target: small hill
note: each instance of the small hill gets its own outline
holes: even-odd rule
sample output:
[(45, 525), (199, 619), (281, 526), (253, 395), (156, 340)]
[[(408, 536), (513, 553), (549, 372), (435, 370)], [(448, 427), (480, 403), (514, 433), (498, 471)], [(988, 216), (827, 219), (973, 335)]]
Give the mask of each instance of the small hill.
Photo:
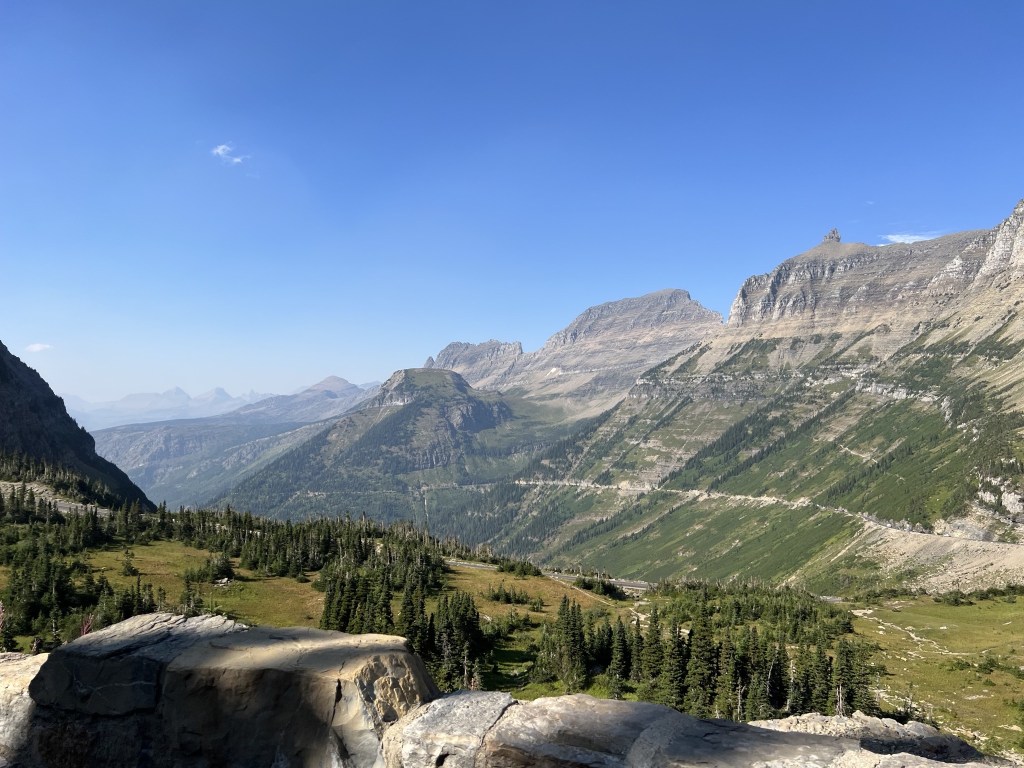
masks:
[(55, 487), (63, 496), (82, 502), (107, 506), (138, 502), (145, 508), (154, 507), (143, 492), (115, 465), (96, 454), (94, 438), (69, 416), (62, 401), (39, 375), (0, 343), (0, 474), (4, 480), (40, 481)]

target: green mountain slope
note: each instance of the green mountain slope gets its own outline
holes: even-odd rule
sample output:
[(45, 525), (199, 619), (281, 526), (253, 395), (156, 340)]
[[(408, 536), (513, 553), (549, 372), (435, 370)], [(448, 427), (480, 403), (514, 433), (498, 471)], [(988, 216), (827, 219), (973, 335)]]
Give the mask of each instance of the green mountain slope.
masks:
[[(650, 579), (691, 574), (804, 580), (822, 590), (908, 579), (923, 582), (951, 573), (970, 558), (954, 548), (983, 542), (993, 554), (991, 572), (969, 577), (1002, 581), (1024, 575), (1024, 556), (1017, 542), (1024, 532), (1024, 416), (1024, 326), (1017, 315), (1024, 296), (1014, 275), (1024, 272), (1024, 202), (1003, 225), (989, 232), (963, 233), (912, 246), (880, 247), (827, 242), (743, 284), (723, 333), (695, 345), (642, 375), (625, 400), (576, 436), (546, 453), (515, 478), (491, 488), (472, 509), (474, 538), (504, 550), (542, 557), (553, 565), (590, 567)], [(867, 531), (878, 550), (867, 552)]]
[(247, 476), (323, 429), (321, 422), (339, 416), (373, 394), (338, 377), (331, 377), (294, 395), (272, 397), (219, 416), (125, 425), (97, 431), (94, 435), (98, 452), (123, 468), (152, 498), (167, 502), (171, 508), (200, 504), (225, 493)]
[[(518, 470), (560, 433), (548, 414), (536, 404), (472, 389), (459, 374), (443, 370), (413, 369), (397, 372), (368, 404), (322, 428), (320, 432), (251, 476), (217, 501), (277, 517), (297, 517), (314, 514), (367, 514), (380, 520), (409, 519), (422, 521), (430, 514), (432, 493), (477, 495), (476, 484), (488, 483)], [(458, 529), (458, 521), (437, 517), (428, 519), (432, 530), (443, 532)]]

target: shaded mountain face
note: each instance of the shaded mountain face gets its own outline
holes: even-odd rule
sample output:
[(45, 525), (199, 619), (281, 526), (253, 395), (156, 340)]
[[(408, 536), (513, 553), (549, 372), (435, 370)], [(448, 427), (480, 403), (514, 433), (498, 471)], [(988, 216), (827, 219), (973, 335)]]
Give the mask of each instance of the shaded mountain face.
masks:
[(476, 345), (453, 343), (425, 363), (427, 368), (448, 368), (460, 373), (475, 387), (515, 392), (531, 399), (558, 403), (574, 417), (596, 414), (618, 401), (644, 370), (720, 329), (723, 322), (719, 314), (705, 308), (681, 290), (665, 290), (639, 297), (610, 302), (588, 309), (564, 329), (556, 333), (537, 352), (523, 353), (521, 344), (491, 341)]
[(151, 497), (167, 502), (170, 507), (199, 505), (223, 494), (247, 476), (320, 431), (322, 426), (315, 423), (339, 416), (372, 395), (375, 390), (358, 387), (339, 377), (331, 377), (295, 395), (271, 397), (220, 416), (206, 418), (121, 426), (95, 432), (98, 452), (120, 465)]
[(477, 494), (474, 484), (490, 482), (518, 470), (558, 434), (540, 408), (519, 398), (473, 389), (462, 376), (447, 370), (412, 369), (396, 372), (373, 398), (242, 482), (221, 499), (235, 507), (273, 516), (293, 517), (311, 514), (368, 514), (382, 520), (429, 518), (432, 531), (448, 531), (460, 524), (437, 506), (437, 499), (460, 493)]
[(797, 579), (833, 593), (855, 585), (907, 581), (940, 589), (1021, 579), (1024, 557), (1017, 542), (1024, 532), (1024, 325), (1020, 318), (1024, 289), (1016, 274), (1024, 265), (1024, 202), (995, 230), (963, 233), (916, 244), (875, 247), (830, 240), (743, 283), (726, 327), (645, 372), (622, 402), (571, 440), (546, 453), (512, 482), (497, 485), (482, 495), (474, 508), (476, 538), (508, 551), (650, 579), (691, 574), (713, 579), (741, 575), (776, 580)]
[(116, 466), (96, 454), (94, 439), (69, 416), (62, 401), (36, 372), (11, 353), (0, 342), (0, 454), (20, 456), (71, 471), (85, 482), (80, 491), (96, 498), (82, 498), (92, 503), (128, 503), (136, 501), (148, 508), (153, 506), (142, 491)]

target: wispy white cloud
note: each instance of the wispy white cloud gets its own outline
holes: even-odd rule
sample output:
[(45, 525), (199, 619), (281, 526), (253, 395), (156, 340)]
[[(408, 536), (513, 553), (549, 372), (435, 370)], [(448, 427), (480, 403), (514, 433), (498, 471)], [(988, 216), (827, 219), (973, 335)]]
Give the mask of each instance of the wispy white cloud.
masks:
[(211, 154), (219, 158), (225, 163), (231, 165), (239, 165), (249, 159), (249, 155), (237, 155), (233, 146), (229, 143), (224, 143), (218, 145), (211, 149)]
[(52, 349), (52, 345), (44, 343), (32, 343), (26, 347), (25, 351), (29, 353), (37, 353), (45, 351)]
[(882, 244), (909, 244), (932, 239), (939, 236), (941, 233), (937, 231), (929, 231), (931, 232), (908, 233), (896, 233), (883, 235), (883, 238), (886, 242)]

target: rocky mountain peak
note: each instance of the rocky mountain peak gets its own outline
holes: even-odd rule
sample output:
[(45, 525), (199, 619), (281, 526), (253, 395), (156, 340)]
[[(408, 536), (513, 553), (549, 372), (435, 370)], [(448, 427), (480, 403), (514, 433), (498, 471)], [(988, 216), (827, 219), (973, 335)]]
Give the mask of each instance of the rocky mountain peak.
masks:
[(335, 393), (346, 392), (357, 386), (343, 378), (336, 376), (328, 376), (328, 377), (306, 389), (307, 392), (330, 392)]
[(868, 322), (875, 326), (885, 323), (899, 325), (922, 312), (930, 314), (950, 304), (973, 278), (979, 264), (977, 250), (979, 232), (965, 232), (916, 243), (873, 246), (828, 239), (806, 252), (785, 261), (769, 273), (748, 278), (741, 287), (731, 307), (728, 325), (733, 328), (753, 324), (799, 323), (801, 332), (842, 332), (845, 326), (861, 328)]
[(721, 322), (721, 316), (692, 299), (688, 291), (677, 289), (667, 289), (637, 297), (608, 302), (588, 309), (580, 315), (567, 327), (551, 336), (541, 351), (549, 351), (581, 343), (606, 342), (613, 337), (621, 337), (645, 330), (658, 331), (692, 323)]
[(565, 328), (552, 335), (541, 349), (535, 352), (523, 353), (521, 344), (491, 341), (476, 345), (461, 343), (450, 344), (435, 358), (428, 359), (426, 368), (448, 368), (462, 374), (471, 385), (479, 389), (515, 390), (531, 398), (556, 399), (574, 411), (582, 407), (595, 414), (621, 398), (642, 372), (721, 328), (723, 320), (719, 314), (702, 306), (686, 290), (668, 289), (641, 296), (609, 302), (587, 309)]
[(463, 342), (453, 342), (438, 353), (437, 358), (429, 357), (423, 367), (429, 369), (440, 369), (457, 371), (469, 380), (477, 384), (481, 382), (490, 382), (508, 370), (523, 354), (522, 344), (518, 342), (505, 342), (492, 339), (483, 343), (475, 344)]
[(1004, 289), (1024, 277), (1024, 199), (1022, 199), (1010, 215), (995, 231), (988, 254), (978, 274), (978, 282), (980, 286)]
[(423, 368), (398, 370), (381, 387), (377, 394), (367, 402), (366, 408), (378, 408), (407, 405), (417, 400), (439, 395), (468, 394), (472, 389), (463, 376), (451, 370)]

